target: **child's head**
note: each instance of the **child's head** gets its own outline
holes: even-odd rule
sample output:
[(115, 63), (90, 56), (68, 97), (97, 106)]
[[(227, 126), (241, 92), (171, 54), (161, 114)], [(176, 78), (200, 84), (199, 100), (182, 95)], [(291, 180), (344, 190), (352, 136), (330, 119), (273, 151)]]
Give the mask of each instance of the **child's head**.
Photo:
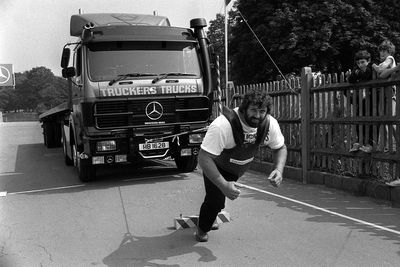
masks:
[(390, 41), (389, 40), (385, 40), (378, 46), (378, 50), (380, 55), (380, 60), (383, 62), (389, 55), (393, 56), (395, 52), (395, 48), (394, 44)]
[(366, 70), (368, 65), (370, 62), (371, 57), (369, 52), (365, 50), (359, 50), (355, 55), (355, 61), (359, 69), (360, 69), (363, 71), (365, 71)]

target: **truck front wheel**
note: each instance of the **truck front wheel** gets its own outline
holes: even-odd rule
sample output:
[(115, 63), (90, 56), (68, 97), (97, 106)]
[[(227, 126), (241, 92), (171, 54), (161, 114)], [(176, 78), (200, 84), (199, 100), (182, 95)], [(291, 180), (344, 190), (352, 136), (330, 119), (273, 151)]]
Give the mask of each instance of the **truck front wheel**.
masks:
[(74, 160), (72, 159), (68, 156), (67, 147), (67, 143), (64, 131), (62, 129), (62, 137), (63, 147), (64, 159), (65, 163), (67, 166), (71, 166), (74, 165)]
[(80, 158), (78, 149), (75, 143), (74, 143), (72, 147), (73, 151), (73, 159), (75, 167), (77, 168), (78, 174), (79, 179), (83, 182), (88, 182), (94, 180), (96, 176), (96, 168), (87, 161), (89, 160), (84, 160)]
[(197, 156), (176, 156), (175, 158), (175, 162), (177, 167), (179, 171), (184, 172), (191, 172), (196, 168), (197, 164)]

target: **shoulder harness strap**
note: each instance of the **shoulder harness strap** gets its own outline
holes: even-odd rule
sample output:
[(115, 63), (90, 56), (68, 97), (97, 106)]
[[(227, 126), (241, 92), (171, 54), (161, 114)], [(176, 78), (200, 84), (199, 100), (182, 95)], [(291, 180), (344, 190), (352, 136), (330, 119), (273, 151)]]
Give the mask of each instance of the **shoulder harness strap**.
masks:
[(244, 135), (242, 126), (240, 122), (240, 120), (236, 112), (224, 106), (222, 112), (223, 114), (227, 119), (231, 125), (234, 138), (235, 142), (237, 146), (241, 146), (243, 144), (244, 140)]
[(262, 123), (257, 129), (257, 137), (256, 142), (257, 144), (261, 144), (268, 134), (269, 132), (270, 119), (268, 114), (267, 114)]

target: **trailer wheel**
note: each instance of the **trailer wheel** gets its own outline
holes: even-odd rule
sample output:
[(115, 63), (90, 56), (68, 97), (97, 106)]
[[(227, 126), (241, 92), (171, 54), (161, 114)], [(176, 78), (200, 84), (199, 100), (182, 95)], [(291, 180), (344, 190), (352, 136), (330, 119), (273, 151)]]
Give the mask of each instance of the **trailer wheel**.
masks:
[(43, 125), (43, 131), (44, 143), (47, 148), (51, 148), (54, 147), (53, 140), (54, 133), (53, 132), (53, 127), (51, 127), (51, 123), (49, 122), (44, 122)]
[(73, 161), (76, 168), (77, 168), (78, 174), (79, 179), (83, 182), (88, 182), (94, 180), (96, 176), (96, 170), (95, 166), (91, 165), (88, 160), (84, 160), (79, 157), (78, 154), (79, 153), (76, 144), (74, 143), (72, 147), (73, 151)]
[(52, 122), (44, 122), (43, 125), (44, 143), (47, 148), (51, 148), (60, 147), (61, 145), (61, 127), (60, 123)]
[(191, 172), (196, 168), (197, 164), (197, 156), (186, 156), (184, 157), (180, 156), (176, 156), (175, 158), (175, 162), (178, 170), (182, 172)]
[(61, 123), (57, 123), (55, 122), (53, 123), (54, 131), (54, 147), (61, 147), (62, 145), (62, 127)]

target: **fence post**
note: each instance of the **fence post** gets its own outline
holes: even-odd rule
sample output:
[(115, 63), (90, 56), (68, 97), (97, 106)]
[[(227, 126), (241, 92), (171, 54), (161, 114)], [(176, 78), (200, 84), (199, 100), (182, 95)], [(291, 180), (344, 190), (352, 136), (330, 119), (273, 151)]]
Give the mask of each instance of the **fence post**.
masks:
[(310, 67), (303, 67), (301, 73), (301, 145), (302, 167), (302, 178), (303, 184), (307, 184), (307, 179), (310, 163), (310, 151), (311, 127), (310, 122), (311, 118), (310, 95), (310, 91), (312, 83), (312, 76)]

